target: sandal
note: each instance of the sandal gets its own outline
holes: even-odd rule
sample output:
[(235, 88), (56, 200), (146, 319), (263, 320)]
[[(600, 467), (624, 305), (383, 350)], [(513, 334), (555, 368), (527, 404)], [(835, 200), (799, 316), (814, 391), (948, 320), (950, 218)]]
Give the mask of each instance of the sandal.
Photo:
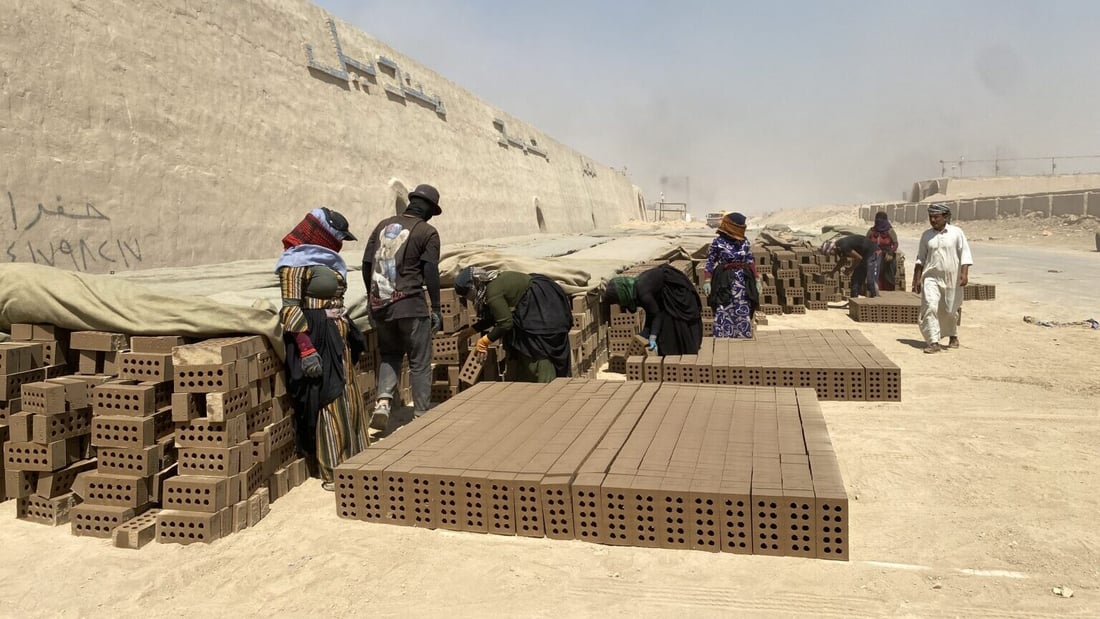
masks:
[(322, 489), (326, 491), (333, 492), (334, 490), (334, 482), (330, 481), (326, 481), (321, 484)]
[(948, 344), (948, 348), (956, 348), (956, 349), (960, 347), (959, 339), (956, 337), (951, 337)]
[(940, 352), (945, 348), (937, 343), (933, 343), (926, 346), (922, 351), (926, 354), (932, 354)]

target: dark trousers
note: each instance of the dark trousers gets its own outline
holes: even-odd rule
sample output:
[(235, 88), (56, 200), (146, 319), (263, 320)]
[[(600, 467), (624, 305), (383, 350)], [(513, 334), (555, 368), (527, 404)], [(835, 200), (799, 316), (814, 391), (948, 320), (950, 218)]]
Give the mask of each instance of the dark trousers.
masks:
[(882, 259), (881, 252), (876, 252), (860, 262), (858, 266), (852, 271), (850, 283), (851, 288), (850, 297), (854, 298), (864, 291), (868, 297), (878, 297), (878, 282)]
[(375, 325), (381, 357), (381, 362), (378, 375), (378, 388), (379, 398), (394, 398), (403, 357), (407, 354), (409, 359), (412, 392), (415, 412), (418, 415), (428, 410), (430, 405), (432, 341), (431, 324), (430, 317), (415, 317), (384, 321), (377, 321)]

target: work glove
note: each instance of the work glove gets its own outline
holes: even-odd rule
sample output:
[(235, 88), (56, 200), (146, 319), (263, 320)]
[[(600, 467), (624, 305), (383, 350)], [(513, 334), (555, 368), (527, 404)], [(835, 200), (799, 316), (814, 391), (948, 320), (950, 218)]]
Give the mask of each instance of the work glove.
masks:
[(441, 313), (439, 310), (433, 310), (431, 314), (431, 329), (432, 333), (436, 333), (441, 331), (443, 327), (443, 321)]
[(705, 295), (709, 296), (711, 293), (712, 288), (711, 286), (711, 282), (708, 280), (704, 282), (703, 287), (703, 291)]
[(650, 335), (648, 342), (648, 349), (656, 353), (658, 350), (657, 343), (657, 339), (655, 335)]
[(321, 359), (318, 353), (313, 352), (301, 359), (303, 373), (306, 377), (315, 378), (322, 376), (322, 364)]
[(487, 354), (488, 350), (492, 343), (487, 334), (477, 340), (476, 347), (477, 353), (483, 354)]

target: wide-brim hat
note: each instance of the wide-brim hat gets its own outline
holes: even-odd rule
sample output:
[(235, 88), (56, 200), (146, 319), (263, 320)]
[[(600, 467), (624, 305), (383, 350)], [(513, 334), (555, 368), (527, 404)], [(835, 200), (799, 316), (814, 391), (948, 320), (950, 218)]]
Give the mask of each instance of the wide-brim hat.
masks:
[(441, 214), (442, 210), (438, 203), (440, 196), (439, 191), (431, 185), (425, 184), (420, 184), (413, 191), (408, 194), (408, 198), (410, 202), (415, 195), (429, 202), (433, 207), (433, 216), (437, 216)]

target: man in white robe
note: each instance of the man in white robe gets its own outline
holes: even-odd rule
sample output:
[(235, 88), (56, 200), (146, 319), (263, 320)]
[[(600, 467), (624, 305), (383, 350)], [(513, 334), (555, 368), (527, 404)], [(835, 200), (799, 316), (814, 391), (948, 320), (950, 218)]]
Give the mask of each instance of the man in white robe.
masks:
[[(952, 214), (947, 204), (937, 203), (929, 206), (928, 211), (931, 228), (923, 233), (920, 239), (912, 285), (912, 291), (921, 295), (920, 328), (927, 344), (924, 353), (935, 353), (946, 349), (960, 347), (957, 333), (959, 312), (963, 299), (963, 287), (967, 285), (969, 268), (973, 263), (971, 253), (966, 237), (961, 229), (948, 223)], [(941, 346), (940, 341), (944, 337), (950, 338), (947, 347)]]

